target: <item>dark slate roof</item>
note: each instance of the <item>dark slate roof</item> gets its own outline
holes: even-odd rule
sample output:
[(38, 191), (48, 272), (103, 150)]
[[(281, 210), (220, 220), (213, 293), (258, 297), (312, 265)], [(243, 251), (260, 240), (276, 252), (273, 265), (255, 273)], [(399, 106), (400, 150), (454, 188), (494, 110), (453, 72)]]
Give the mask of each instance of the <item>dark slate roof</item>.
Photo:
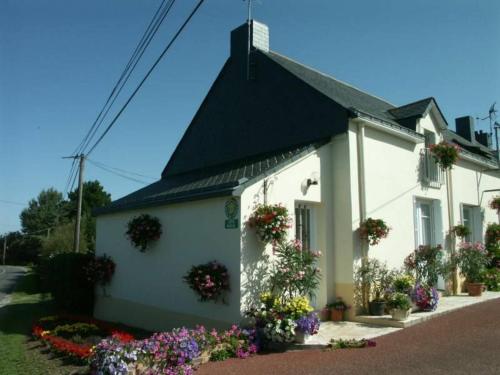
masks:
[(496, 160), (491, 150), (487, 147), (483, 145), (475, 140), (472, 142), (466, 139), (454, 132), (450, 130), (445, 130), (443, 133), (444, 138), (446, 141), (456, 143), (464, 149), (470, 152), (494, 161)]
[(235, 188), (255, 178), (263, 175), (277, 168), (281, 168), (320, 147), (329, 140), (308, 144), (277, 152), (257, 158), (219, 167), (211, 170), (201, 171), (195, 174), (186, 175), (160, 180), (146, 187), (113, 202), (108, 206), (94, 210), (97, 215), (132, 209), (136, 209), (178, 202), (230, 195)]
[(428, 112), (429, 108), (433, 103), (434, 99), (432, 97), (426, 98), (421, 100), (398, 107), (390, 109), (388, 112), (392, 115), (397, 119), (404, 119), (412, 117), (422, 117)]
[(266, 55), (295, 76), (343, 107), (347, 109), (354, 108), (359, 111), (368, 113), (383, 120), (390, 122), (394, 122), (394, 117), (388, 112), (396, 107), (388, 102), (373, 95), (367, 93), (357, 88), (311, 68), (279, 54), (275, 52), (269, 51)]

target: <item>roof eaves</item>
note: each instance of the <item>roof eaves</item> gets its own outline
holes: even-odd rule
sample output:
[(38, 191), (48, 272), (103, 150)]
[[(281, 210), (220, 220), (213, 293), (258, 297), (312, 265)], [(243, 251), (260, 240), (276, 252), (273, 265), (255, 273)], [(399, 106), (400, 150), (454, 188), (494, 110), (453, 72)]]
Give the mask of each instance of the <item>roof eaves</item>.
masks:
[(168, 194), (151, 199), (145, 199), (135, 202), (125, 203), (115, 206), (111, 205), (93, 210), (93, 215), (97, 216), (119, 212), (143, 208), (147, 208), (161, 206), (176, 203), (199, 200), (209, 198), (231, 195), (231, 192), (243, 181), (234, 181), (207, 188), (203, 188), (192, 190), (187, 192), (183, 192)]
[(352, 107), (350, 110), (354, 118), (359, 118), (363, 120), (375, 121), (378, 125), (404, 137), (420, 142), (426, 138), (423, 135), (413, 130), (408, 128), (379, 118), (371, 114), (360, 111)]

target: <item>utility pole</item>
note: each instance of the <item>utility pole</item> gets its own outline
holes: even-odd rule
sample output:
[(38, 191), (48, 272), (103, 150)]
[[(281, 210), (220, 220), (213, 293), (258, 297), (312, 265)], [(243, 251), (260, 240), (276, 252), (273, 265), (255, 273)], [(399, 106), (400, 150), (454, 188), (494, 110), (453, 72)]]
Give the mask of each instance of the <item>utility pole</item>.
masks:
[(77, 212), (75, 228), (74, 243), (74, 252), (79, 252), (80, 240), (81, 213), (82, 209), (82, 202), (83, 180), (84, 163), (85, 157), (82, 153), (74, 158), (79, 158), (79, 174), (78, 195)]
[(4, 236), (3, 251), (3, 265), (5, 265), (6, 256), (7, 244), (7, 235)]

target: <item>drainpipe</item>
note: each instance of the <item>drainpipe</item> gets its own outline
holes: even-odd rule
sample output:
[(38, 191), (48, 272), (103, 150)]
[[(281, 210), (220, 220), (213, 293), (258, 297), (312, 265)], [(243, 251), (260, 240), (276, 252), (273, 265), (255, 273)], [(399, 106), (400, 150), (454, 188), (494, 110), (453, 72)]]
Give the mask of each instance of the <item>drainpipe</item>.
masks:
[[(358, 122), (357, 140), (358, 178), (359, 209), (360, 223), (364, 222), (367, 218), (366, 209), (366, 199), (365, 176), (364, 147), (365, 126), (362, 122)], [(368, 245), (366, 241), (361, 241), (361, 252), (363, 257), (366, 257), (368, 253)]]
[[(448, 216), (449, 224), (450, 242), (451, 252), (453, 255), (456, 251), (455, 236), (452, 230), (454, 225), (454, 211), (453, 194), (452, 175), (451, 168), (446, 171), (447, 198), (448, 208)], [(458, 295), (458, 271), (455, 267), (452, 271), (452, 281), (453, 295)]]

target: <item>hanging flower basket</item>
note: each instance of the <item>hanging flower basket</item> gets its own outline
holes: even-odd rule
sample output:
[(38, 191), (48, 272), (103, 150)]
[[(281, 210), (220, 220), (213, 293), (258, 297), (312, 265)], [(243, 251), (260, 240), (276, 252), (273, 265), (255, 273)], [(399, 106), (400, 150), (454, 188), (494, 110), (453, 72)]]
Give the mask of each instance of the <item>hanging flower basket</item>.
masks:
[(183, 278), (186, 283), (198, 294), (201, 302), (210, 301), (218, 302), (220, 300), (224, 302), (225, 293), (230, 290), (229, 277), (228, 271), (226, 267), (217, 261), (214, 261), (196, 266), (192, 266), (190, 270)]
[(497, 214), (500, 214), (500, 196), (495, 196), (489, 203), (489, 207), (497, 211)]
[(456, 163), (459, 158), (460, 147), (454, 144), (453, 144), (444, 141), (437, 144), (430, 145), (430, 151), (434, 159), (440, 166), (444, 170), (451, 169), (454, 163)]
[(274, 205), (258, 205), (246, 223), (252, 228), (255, 228), (257, 234), (261, 241), (265, 243), (281, 243), (286, 239), (287, 233), (287, 229), (291, 227), (289, 214), (287, 208), (279, 204)]
[(387, 238), (390, 229), (387, 225), (382, 219), (377, 219), (369, 218), (361, 224), (359, 230), (359, 235), (362, 240), (368, 241), (369, 245), (373, 246), (378, 244), (382, 238)]
[(128, 228), (126, 234), (132, 244), (142, 252), (144, 252), (151, 243), (158, 240), (162, 233), (162, 227), (160, 222), (157, 217), (153, 217), (147, 214), (142, 214), (142, 215), (135, 217), (128, 222)]
[(451, 230), (455, 236), (462, 238), (464, 238), (471, 234), (471, 232), (469, 228), (463, 225), (456, 225)]

